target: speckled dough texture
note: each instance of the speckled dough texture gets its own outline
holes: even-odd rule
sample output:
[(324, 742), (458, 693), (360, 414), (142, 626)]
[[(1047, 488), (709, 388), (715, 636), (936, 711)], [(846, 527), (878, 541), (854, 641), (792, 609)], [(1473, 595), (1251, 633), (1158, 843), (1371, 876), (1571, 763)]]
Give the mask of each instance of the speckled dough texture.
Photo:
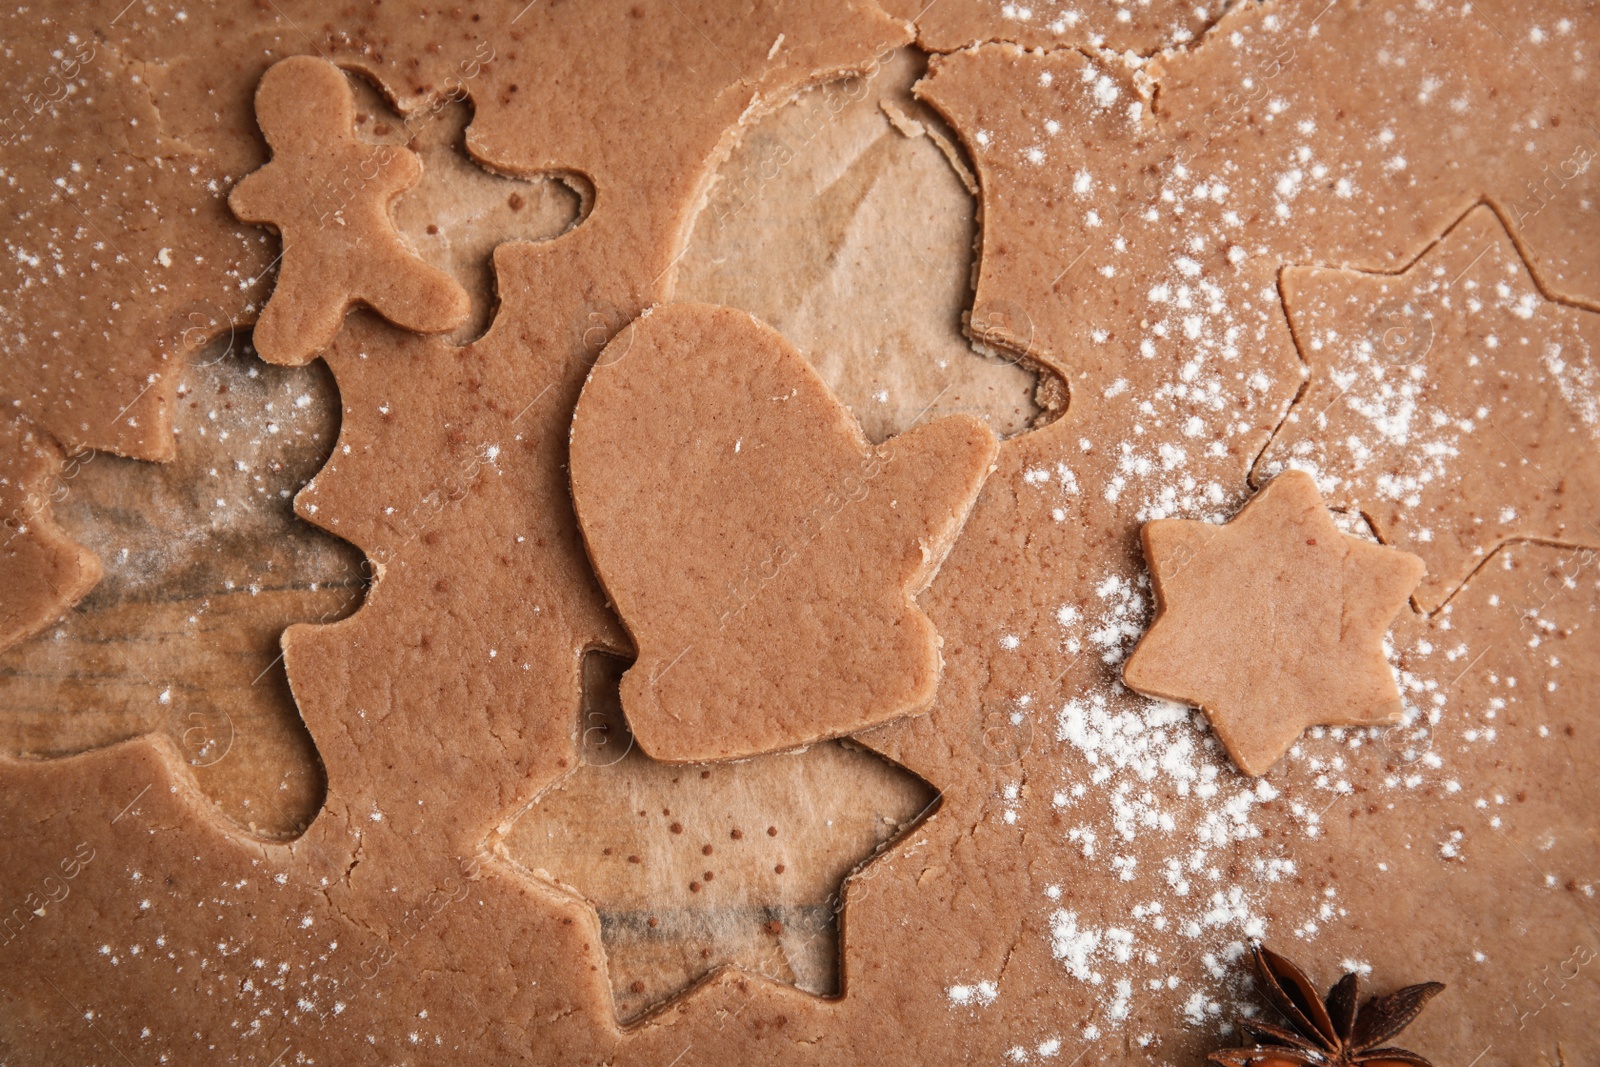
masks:
[[(1424, 980), (1446, 987), (1404, 1043), (1439, 1066), (1560, 1067), (1600, 1056), (1600, 538), (1595, 537), (1595, 313), (1600, 310), (1600, 24), (1580, 0), (1269, 0), (1221, 6), (818, 0), (23, 6), (0, 12), (0, 641), (34, 655), (95, 581), (128, 565), (114, 541), (91, 554), (60, 519), (75, 464), (102, 453), (166, 463), (179, 455), (175, 413), (184, 376), (293, 278), (273, 264), (297, 242), (240, 220), (227, 198), (247, 175), (278, 165), (257, 121), (256, 92), (267, 71), (329, 64), (372, 85), (406, 122), (471, 115), (463, 134), (380, 131), (355, 85), (354, 145), (414, 144), (487, 181), (560, 178), (573, 188), (573, 219), (494, 244), (481, 336), (416, 333), (356, 309), (323, 346), (261, 351), (282, 360), (320, 351), (339, 433), (321, 471), (289, 485), (298, 518), (370, 561), (363, 602), (282, 632), (282, 670), (309, 739), (285, 762), (326, 775), (292, 832), (257, 832), (167, 732), (97, 746), (0, 754), (0, 1060), (39, 1064), (1191, 1064), (1239, 1040), (1235, 1019), (1268, 1009), (1249, 984), (1249, 946), (1266, 941), (1325, 987), (1347, 970), (1376, 994)], [(916, 72), (916, 122), (973, 186), (971, 286), (941, 327), (1038, 383), (911, 617), (927, 619), (943, 661), (932, 699), (915, 713), (805, 752), (697, 768), (651, 760), (647, 742), (602, 767), (585, 687), (585, 657), (635, 654), (620, 584), (574, 509), (587, 504), (570, 444), (586, 381), (626, 380), (628, 357), (597, 367), (628, 325), (676, 298), (677, 270), (738, 141), (813, 85), (855, 96), (881, 69)], [(1258, 778), (1243, 774), (1202, 711), (1124, 685), (1124, 666), (1153, 622), (1147, 523), (1203, 522), (1220, 530), (1259, 492), (1312, 479), (1353, 554), (1404, 550), (1428, 564), (1410, 604), (1387, 626), (1386, 680), (1401, 701), (1391, 727), (1312, 725)], [(869, 243), (921, 295), (930, 276), (916, 220), (889, 227), (872, 196), (884, 149), (813, 174), (808, 191), (779, 153), (736, 176), (778, 231), (807, 227), (795, 187), (827, 205), (818, 263)], [(153, 709), (195, 683), (175, 651), (201, 621), (106, 638)], [(816, 263), (790, 273), (755, 231), (732, 268), (780, 308), (796, 274), (828, 278)], [(837, 937), (827, 982), (771, 909), (796, 903), (820, 937)], [(753, 947), (738, 954), (665, 933), (716, 915)], [(764, 827), (711, 818), (712, 795), (759, 789)], [(955, 433), (969, 460), (985, 442), (963, 419), (885, 435), (886, 455), (924, 434)], [(797, 725), (805, 738), (857, 729), (858, 698)], [(95, 706), (0, 710), (44, 734)], [(773, 850), (740, 886), (734, 828)], [(775, 745), (711, 721), (684, 734), (720, 744)], [(863, 301), (851, 325), (864, 339), (902, 318)], [(349, 295), (335, 263), (312, 264), (313, 291)], [(953, 490), (921, 493), (923, 521), (955, 512)], [(727, 405), (726, 382), (685, 379), (689, 395)], [(573, 843), (562, 813), (581, 807), (597, 840)], [(458, 235), (440, 212), (441, 241), (408, 238), (423, 260)], [(658, 903), (626, 890), (673, 879)], [(971, 488), (972, 471), (919, 468)]]

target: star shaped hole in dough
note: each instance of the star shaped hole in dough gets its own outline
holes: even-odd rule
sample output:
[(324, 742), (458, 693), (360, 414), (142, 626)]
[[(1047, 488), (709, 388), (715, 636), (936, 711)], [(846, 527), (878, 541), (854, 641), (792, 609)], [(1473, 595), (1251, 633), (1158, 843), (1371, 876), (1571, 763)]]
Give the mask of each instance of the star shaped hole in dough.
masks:
[(1123, 666), (1124, 683), (1140, 693), (1200, 706), (1237, 767), (1251, 777), (1265, 773), (1310, 725), (1369, 726), (1397, 722), (1403, 705), (1383, 648), (1384, 635), (1425, 572), (1421, 558), (1340, 532), (1309, 475), (1293, 470), (1273, 480), (1224, 526), (1189, 519), (1147, 522), (1141, 534), (1157, 600), (1156, 619)]
[(1281, 288), (1297, 344), (1310, 369), (1310, 382), (1263, 455), (1259, 471), (1270, 475), (1289, 467), (1310, 470), (1334, 508), (1359, 508), (1382, 540), (1421, 555), (1429, 569), (1415, 596), (1416, 607), (1430, 613), (1440, 607), (1499, 546), (1513, 540), (1538, 540), (1578, 546), (1600, 547), (1593, 505), (1600, 500), (1600, 374), (1593, 361), (1600, 348), (1600, 315), (1545, 299), (1494, 211), (1480, 205), (1398, 276), (1313, 268), (1285, 269)]
[(618, 1020), (630, 1023), (722, 966), (734, 966), (824, 997), (841, 992), (841, 916), (852, 876), (925, 819), (937, 806), (939, 793), (919, 776), (851, 742), (828, 741), (794, 752), (723, 763), (669, 764), (653, 760), (634, 742), (620, 704), (617, 684), (627, 661), (597, 652), (586, 657), (578, 768), (549, 788), (503, 832), (502, 844), (511, 860), (582, 898), (596, 908)]

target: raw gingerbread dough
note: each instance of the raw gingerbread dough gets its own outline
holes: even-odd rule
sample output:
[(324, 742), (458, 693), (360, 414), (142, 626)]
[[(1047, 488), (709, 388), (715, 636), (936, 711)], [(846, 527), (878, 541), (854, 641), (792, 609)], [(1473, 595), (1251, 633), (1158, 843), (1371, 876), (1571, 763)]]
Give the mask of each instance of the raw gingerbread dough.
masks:
[(598, 577), (636, 645), (638, 659), (622, 679), (622, 705), (637, 740), (656, 759), (684, 762), (745, 757), (857, 731), (923, 709), (933, 698), (940, 671), (939, 636), (914, 601), (938, 571), (994, 461), (997, 440), (982, 421), (963, 414), (925, 424), (875, 447), (802, 357), (781, 335), (742, 310), (684, 303), (651, 309), (602, 350), (577, 406), (570, 447), (573, 494), (583, 535)]
[(1281, 282), (1290, 323), (1311, 373), (1310, 383), (1260, 461), (1266, 474), (1292, 466), (1311, 471), (1335, 506), (1360, 508), (1384, 540), (1420, 555), (1429, 565), (1415, 600), (1421, 610), (1433, 612), (1501, 545), (1521, 538), (1600, 548), (1600, 346), (1600, 315), (1553, 302), (1541, 294), (1497, 216), (1489, 207), (1477, 207), (1417, 261), (1397, 276), (1299, 267), (1285, 271)]
[(420, 333), (444, 332), (463, 324), (470, 310), (467, 294), (448, 274), (422, 260), (401, 240), (390, 213), (395, 199), (420, 181), (423, 169), (417, 155), (405, 147), (371, 145), (356, 139), (354, 97), (342, 71), (324, 60), (302, 56), (280, 61), (263, 76), (255, 98), (258, 123), (273, 152), (273, 160), (235, 185), (228, 202), (242, 221), (271, 224), (282, 236), (282, 250), (276, 285), (252, 332), (253, 344), (266, 361), (291, 365), (303, 364), (327, 347), (339, 330), (350, 307), (364, 303), (400, 327)]
[(1227, 3), (1186, 3), (1181, 0), (1092, 0), (1088, 3), (1041, 0), (1027, 3), (993, 0), (885, 0), (885, 9), (917, 23), (919, 45), (933, 52), (950, 52), (989, 41), (1004, 41), (1039, 50), (1079, 48), (1148, 55), (1164, 48), (1192, 42), (1221, 16)]
[[(329, 11), (304, 1), (170, 18), (117, 0), (74, 12), (121, 72), (35, 126), (35, 145), (65, 144), (100, 185), (84, 195), (65, 158), (9, 172), (0, 193), (35, 267), (7, 258), (18, 317), (6, 319), (3, 390), (62, 434), (88, 427), (126, 450), (162, 448), (158, 326), (225, 278), (232, 308), (261, 295), (236, 289), (276, 253), (270, 241), (244, 245), (219, 202), (230, 180), (260, 164), (248, 89), (285, 52), (320, 50), (373, 76), (407, 110), (428, 106), (474, 61), (472, 150), (509, 172), (574, 169), (594, 180), (593, 212), (568, 236), (497, 256), (503, 309), (488, 337), (465, 349), (406, 336), (359, 314), (332, 355), (346, 412), (340, 451), (302, 506), (385, 561), (369, 605), (337, 627), (291, 633), (291, 677), (329, 772), (329, 803), (293, 846), (260, 845), (213, 821), (175, 751), (155, 740), (49, 763), (0, 761), (0, 822), (12, 847), (4, 885), (26, 931), (0, 949), (3, 1040), (37, 1062), (150, 1061), (454, 1059), (684, 1063), (1199, 1061), (1239, 1002), (1227, 954), (1257, 930), (1305, 938), (1320, 957), (1446, 981), (1465, 1010), (1429, 1012), (1407, 1036), (1436, 1060), (1493, 1067), (1596, 1049), (1595, 969), (1568, 963), (1593, 942), (1595, 737), (1583, 712), (1595, 687), (1595, 569), (1549, 545), (1502, 548), (1401, 652), (1408, 706), (1404, 735), (1312, 730), (1265, 788), (1231, 774), (1212, 737), (1115, 681), (1148, 611), (1135, 530), (1153, 517), (1222, 517), (1248, 494), (1247, 472), (1301, 384), (1276, 279), (1283, 264), (1400, 270), (1482, 198), (1519, 205), (1516, 239), (1550, 297), (1596, 308), (1594, 167), (1532, 200), (1526, 184), (1569, 159), (1594, 116), (1591, 13), (1563, 4), (1238, 4), (1197, 44), (1146, 62), (990, 45), (941, 60), (924, 90), (952, 119), (980, 174), (984, 229), (976, 315), (1070, 377), (1071, 405), (1053, 425), (1010, 442), (922, 606), (945, 639), (945, 670), (933, 708), (864, 737), (942, 790), (940, 812), (848, 882), (840, 1001), (724, 971), (631, 1031), (614, 1026), (594, 910), (476, 850), (489, 831), (561, 775), (574, 750), (577, 649), (624, 643), (585, 569), (565, 494), (564, 437), (587, 364), (619, 325), (668, 295), (675, 243), (740, 118), (910, 37), (870, 8), (652, 3)], [(31, 79), (66, 36), (34, 5), (6, 25), (8, 85)], [(140, 274), (56, 286), (53, 270), (116, 262), (76, 237), (81, 207)], [(972, 743), (974, 726), (1001, 717), (1018, 731), (1009, 760)], [(1535, 572), (1549, 601), (1533, 634), (1510, 612)], [(1576, 974), (1549, 999), (1527, 976)], [(116, 324), (83, 314), (119, 302)]]
[(1308, 475), (1292, 470), (1275, 478), (1224, 526), (1175, 518), (1146, 523), (1141, 535), (1156, 598), (1156, 617), (1122, 667), (1126, 684), (1137, 691), (1201, 707), (1236, 765), (1249, 776), (1263, 775), (1310, 725), (1359, 726), (1397, 722), (1404, 708), (1383, 648), (1384, 635), (1425, 571), (1420, 558), (1339, 532)]
[(67, 539), (53, 519), (50, 507), (59, 488), (56, 479), (67, 459), (48, 438), (43, 439), (24, 420), (0, 421), (0, 554), (0, 651), (5, 649), (56, 621), (62, 613), (97, 584), (103, 574), (95, 554)]
[[(405, 108), (426, 107), (465, 63), (481, 68), (466, 84), (478, 107), (467, 143), (509, 172), (576, 171), (594, 186), (593, 208), (574, 230), (544, 244), (505, 243), (494, 256), (501, 308), (486, 336), (465, 347), (405, 333), (358, 311), (326, 353), (345, 408), (334, 460), (297, 499), (301, 514), (364, 548), (379, 573), (356, 615), (329, 626), (292, 628), (283, 638), (289, 679), (328, 776), (328, 797), (315, 822), (292, 845), (263, 844), (214, 819), (171, 744), (155, 736), (57, 763), (0, 759), (0, 825), (31, 842), (17, 857), (19, 900), (63, 839), (92, 840), (97, 858), (72, 885), (72, 922), (40, 922), (4, 948), (1, 1018), (7, 1047), (27, 1046), (37, 1063), (81, 1061), (96, 1032), (60, 1029), (64, 998), (96, 1005), (96, 1026), (118, 1045), (181, 1062), (214, 1058), (213, 994), (196, 961), (217, 953), (217, 929), (193, 918), (221, 896), (252, 917), (253, 954), (288, 968), (280, 985), (251, 982), (241, 1058), (346, 1062), (415, 1056), (411, 1032), (444, 1059), (603, 1061), (632, 1040), (616, 1023), (594, 908), (486, 853), (491, 832), (574, 767), (580, 660), (585, 649), (627, 647), (586, 565), (564, 463), (573, 407), (594, 356), (614, 331), (668, 293), (671, 265), (713, 168), (744, 120), (907, 40), (910, 31), (871, 8), (841, 1), (749, 12), (663, 0), (625, 5), (545, 5), (474, 24), (466, 13), (389, 23), (383, 47), (328, 29), (328, 51), (355, 51)], [(139, 965), (107, 975), (69, 962), (97, 958), (100, 943), (123, 943), (143, 899), (162, 909), (161, 953), (151, 941)], [(328, 15), (278, 5), (297, 25), (323, 27)], [(161, 886), (153, 895), (125, 890), (133, 870)], [(184, 50), (202, 47), (211, 29), (187, 35)], [(437, 72), (427, 76), (408, 60), (423, 55)]]

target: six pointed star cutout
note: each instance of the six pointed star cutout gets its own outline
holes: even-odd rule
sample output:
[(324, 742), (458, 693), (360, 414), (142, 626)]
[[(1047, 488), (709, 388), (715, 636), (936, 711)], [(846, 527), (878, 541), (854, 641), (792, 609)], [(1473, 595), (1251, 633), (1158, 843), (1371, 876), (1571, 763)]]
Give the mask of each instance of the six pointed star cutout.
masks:
[(1309, 475), (1292, 470), (1273, 480), (1224, 526), (1193, 520), (1158, 520), (1144, 525), (1141, 535), (1158, 603), (1154, 622), (1123, 666), (1124, 682), (1141, 693), (1196, 705), (1204, 711), (1236, 766), (1250, 776), (1264, 774), (1312, 724), (1363, 726), (1396, 722), (1401, 712), (1400, 695), (1382, 647), (1384, 634), (1425, 572), (1422, 559), (1339, 531)]
[(634, 745), (616, 689), (625, 661), (597, 653), (586, 661), (578, 765), (503, 829), (501, 842), (520, 863), (595, 909), (618, 1018), (628, 1024), (721, 967), (730, 966), (824, 997), (840, 992), (843, 902), (869, 890), (855, 876), (937, 807), (940, 795), (927, 781), (860, 745), (834, 741), (746, 760), (693, 765), (659, 763)]
[(244, 179), (230, 192), (229, 203), (240, 220), (273, 225), (282, 235), (283, 248), (277, 284), (253, 331), (254, 345), (267, 362), (293, 365), (306, 364), (333, 341), (350, 307), (364, 303), (398, 326), (418, 333), (437, 333), (462, 325), (471, 310), (467, 293), (449, 275), (421, 259), (401, 239), (389, 213), (394, 200), (421, 180), (421, 164), (416, 154), (399, 146), (366, 144), (355, 137), (354, 97), (342, 71), (324, 60), (301, 56), (280, 61), (264, 74), (256, 94), (256, 117), (273, 153), (273, 160)]
[(1429, 570), (1415, 597), (1417, 608), (1432, 613), (1502, 544), (1520, 538), (1591, 547), (1600, 546), (1593, 506), (1600, 501), (1600, 372), (1593, 359), (1600, 346), (1600, 315), (1545, 299), (1499, 219), (1489, 207), (1477, 207), (1405, 271), (1395, 276), (1307, 267), (1284, 270), (1281, 289), (1297, 343), (1310, 368), (1310, 383), (1262, 457), (1262, 471), (1271, 474), (1288, 467), (1311, 470), (1334, 507), (1358, 507), (1384, 541), (1417, 552)]
[(638, 742), (654, 758), (675, 762), (741, 758), (856, 732), (929, 706), (942, 670), (939, 635), (913, 599), (934, 579), (995, 461), (999, 444), (984, 422), (963, 414), (926, 423), (875, 447), (798, 351), (777, 332), (743, 311), (703, 304), (675, 304), (649, 309), (603, 350), (578, 402), (571, 437), (571, 481), (579, 522), (595, 571), (638, 648), (638, 660), (622, 679), (622, 702)]

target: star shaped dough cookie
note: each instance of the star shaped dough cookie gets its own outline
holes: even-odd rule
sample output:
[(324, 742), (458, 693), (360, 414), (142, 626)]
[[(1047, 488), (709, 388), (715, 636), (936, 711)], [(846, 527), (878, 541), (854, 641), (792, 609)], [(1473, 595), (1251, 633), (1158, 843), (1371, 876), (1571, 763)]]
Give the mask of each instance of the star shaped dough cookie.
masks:
[(449, 275), (419, 258), (401, 239), (389, 214), (393, 200), (419, 182), (423, 168), (416, 154), (399, 146), (365, 144), (354, 135), (354, 98), (341, 70), (324, 60), (303, 56), (282, 60), (264, 74), (256, 93), (256, 117), (274, 155), (270, 162), (241, 181), (230, 194), (229, 205), (242, 221), (273, 225), (282, 235), (283, 248), (277, 284), (254, 329), (253, 340), (260, 355), (269, 362), (292, 365), (306, 364), (333, 341), (350, 307), (364, 303), (398, 326), (419, 333), (438, 333), (464, 324), (470, 310), (468, 294)]
[(1157, 618), (1123, 666), (1124, 683), (1138, 692), (1200, 706), (1238, 768), (1252, 777), (1265, 773), (1309, 725), (1364, 726), (1395, 722), (1401, 711), (1400, 695), (1382, 647), (1383, 636), (1424, 574), (1424, 562), (1415, 555), (1343, 534), (1335, 525), (1310, 475), (1292, 470), (1276, 478), (1224, 526), (1189, 520), (1159, 520), (1145, 524), (1141, 535), (1156, 594)]

